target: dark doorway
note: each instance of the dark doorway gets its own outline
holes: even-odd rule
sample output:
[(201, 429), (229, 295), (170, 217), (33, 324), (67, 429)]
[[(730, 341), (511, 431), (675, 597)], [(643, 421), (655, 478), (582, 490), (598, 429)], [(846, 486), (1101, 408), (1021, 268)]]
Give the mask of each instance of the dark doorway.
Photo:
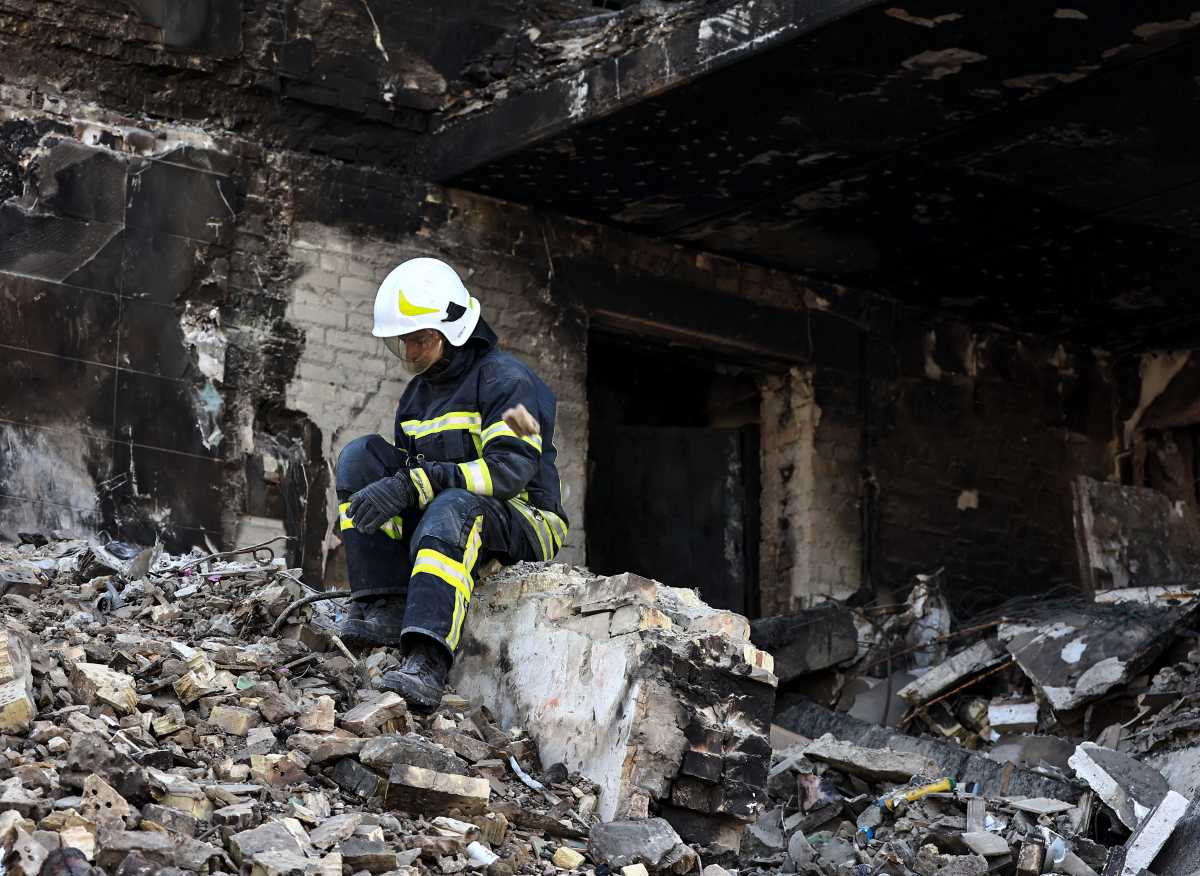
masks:
[(759, 472), (759, 386), (754, 373), (695, 351), (649, 346), (646, 341), (596, 332), (589, 339), (588, 370), (589, 426), (589, 471), (586, 507), (588, 563), (601, 575), (631, 571), (673, 586), (697, 588), (708, 604), (754, 616), (758, 615)]

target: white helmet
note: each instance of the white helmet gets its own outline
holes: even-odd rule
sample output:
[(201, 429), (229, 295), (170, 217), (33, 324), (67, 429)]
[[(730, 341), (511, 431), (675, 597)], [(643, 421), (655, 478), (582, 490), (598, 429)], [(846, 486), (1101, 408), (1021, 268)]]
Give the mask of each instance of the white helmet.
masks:
[(433, 329), (442, 334), (453, 347), (462, 347), (472, 334), (480, 317), (480, 303), (471, 296), (452, 267), (437, 258), (421, 257), (405, 261), (391, 271), (379, 287), (375, 300), (373, 335), (382, 338), (393, 338), (426, 329)]

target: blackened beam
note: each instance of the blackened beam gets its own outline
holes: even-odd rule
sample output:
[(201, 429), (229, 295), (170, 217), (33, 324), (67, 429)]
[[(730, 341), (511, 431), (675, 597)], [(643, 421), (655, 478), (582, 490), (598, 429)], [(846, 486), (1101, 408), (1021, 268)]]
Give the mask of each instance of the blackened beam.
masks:
[(492, 106), (447, 122), (433, 140), (430, 179), (442, 183), (480, 166), (585, 123), (593, 121), (749, 57), (803, 37), (818, 28), (874, 4), (874, 0), (736, 0), (701, 18), (690, 20), (651, 43), (586, 67), (574, 75), (553, 79), (530, 90), (497, 100)]

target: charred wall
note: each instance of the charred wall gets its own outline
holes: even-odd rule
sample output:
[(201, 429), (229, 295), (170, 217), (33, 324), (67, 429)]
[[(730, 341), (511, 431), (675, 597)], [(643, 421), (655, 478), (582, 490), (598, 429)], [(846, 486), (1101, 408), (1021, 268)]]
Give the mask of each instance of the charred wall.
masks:
[(992, 328), (977, 328), (888, 304), (874, 305), (870, 323), (840, 359), (816, 365), (813, 397), (822, 414), (817, 435), (828, 429), (836, 447), (857, 431), (857, 458), (843, 468), (843, 476), (856, 472), (861, 528), (861, 578), (868, 596), (886, 601), (910, 583), (912, 575), (945, 566), (956, 609), (968, 611), (1018, 595), (1037, 595), (1077, 584), (1070, 482), (1079, 473), (1103, 479), (1112, 475), (1118, 444), (1114, 428), (1117, 393), (1112, 365), (1105, 355)]
[[(1105, 357), (986, 327), (971, 328), (868, 294), (590, 224), (425, 184), (427, 132), (434, 107), (469, 108), (474, 87), (487, 99), (574, 44), (571, 3), (461, 3), (449, 11), (418, 3), (189, 2), (0, 2), (0, 301), (0, 531), (100, 525), (141, 541), (162, 534), (175, 548), (207, 539), (229, 545), (246, 518), (272, 521), (295, 538), (293, 560), (317, 577), (324, 564), (330, 522), (329, 470), (338, 448), (360, 431), (390, 431), (392, 403), (404, 384), (367, 336), (372, 288), (391, 265), (412, 254), (440, 255), (460, 266), (510, 348), (536, 365), (560, 396), (559, 436), (575, 560), (582, 552), (587, 421), (585, 344), (589, 324), (727, 358), (761, 374), (763, 454), (761, 589), (764, 612), (785, 611), (822, 596), (904, 586), (911, 574), (944, 564), (964, 600), (1018, 590), (1035, 593), (1074, 580), (1068, 479), (1078, 472), (1104, 478), (1114, 470), (1113, 379)], [(556, 15), (558, 42), (544, 41), (530, 60), (526, 25)], [(593, 33), (602, 52), (618, 52), (621, 30), (605, 25)]]
[(320, 571), (330, 437), (309, 411), (288, 406), (300, 351), (325, 339), (286, 319), (301, 277), (310, 267), (293, 244), (295, 229), (312, 224), (386, 242), (417, 232), (421, 224), (422, 133), (448, 91), (462, 87), (461, 73), (481, 51), (499, 71), (496, 42), (547, 4), (468, 2), (445, 9), (419, 3), (297, 3), (290, 0), (201, 0), (189, 3), (0, 0), (0, 294), (6, 306), (0, 320), (0, 532), (100, 526), (142, 542), (160, 535), (176, 548), (204, 541), (232, 542), (245, 520), (275, 521), (296, 538), (293, 560)]

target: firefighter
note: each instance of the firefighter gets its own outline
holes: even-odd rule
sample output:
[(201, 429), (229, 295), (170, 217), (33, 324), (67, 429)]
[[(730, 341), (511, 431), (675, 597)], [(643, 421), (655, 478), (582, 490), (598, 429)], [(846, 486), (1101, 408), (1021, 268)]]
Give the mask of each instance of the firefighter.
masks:
[[(379, 687), (399, 693), (415, 712), (435, 710), (461, 637), (478, 571), (491, 559), (504, 563), (551, 560), (567, 536), (568, 522), (561, 503), (553, 435), (556, 397), (529, 367), (496, 347), (497, 336), (482, 318), (480, 302), (470, 295), (451, 265), (434, 258), (415, 258), (398, 265), (379, 286), (375, 302), (373, 335), (380, 338), (412, 378), (398, 403), (394, 445), (376, 434), (357, 438), (343, 448), (337, 463), (338, 528), (345, 545), (353, 603), (338, 631), (347, 644), (400, 646), (402, 666), (383, 675)], [(534, 419), (518, 432), (504, 420), (504, 414), (523, 407)]]

